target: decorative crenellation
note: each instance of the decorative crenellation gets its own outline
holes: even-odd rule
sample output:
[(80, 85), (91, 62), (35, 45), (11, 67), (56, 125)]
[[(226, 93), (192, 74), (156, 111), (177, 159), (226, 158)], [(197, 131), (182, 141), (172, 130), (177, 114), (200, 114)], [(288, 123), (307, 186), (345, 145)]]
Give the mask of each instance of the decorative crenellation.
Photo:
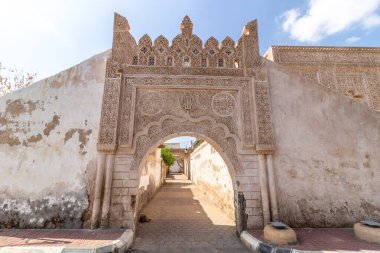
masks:
[(201, 39), (197, 36), (192, 34), (191, 35), (182, 33), (174, 38), (171, 45), (169, 45), (168, 41), (164, 36), (160, 36), (152, 43), (151, 39), (148, 35), (144, 35), (139, 41), (136, 51), (133, 56), (132, 62), (125, 62), (130, 65), (151, 66), (189, 68), (189, 67), (202, 68), (241, 68), (240, 46), (236, 45), (234, 41), (229, 37), (227, 37), (220, 43), (213, 37), (208, 39), (203, 48)]
[[(213, 36), (209, 38), (204, 45), (199, 37), (192, 33), (193, 24), (187, 15), (183, 20), (180, 27), (182, 32), (173, 39), (170, 46), (168, 39), (161, 35), (153, 41), (147, 34), (143, 35), (137, 43), (129, 32), (129, 27), (128, 22), (119, 16), (115, 16), (114, 33), (114, 38), (112, 54), (113, 59), (127, 66), (173, 67), (178, 68), (211, 68), (234, 69), (242, 68), (246, 62), (247, 67), (254, 67), (255, 63), (260, 60), (258, 48), (257, 27), (257, 21), (252, 21), (246, 25), (245, 31), (236, 44), (228, 35), (220, 44)], [(245, 40), (247, 47), (246, 53), (247, 55), (244, 62), (243, 51), (244, 49), (242, 44)], [(123, 29), (119, 29), (120, 26), (128, 28)]]

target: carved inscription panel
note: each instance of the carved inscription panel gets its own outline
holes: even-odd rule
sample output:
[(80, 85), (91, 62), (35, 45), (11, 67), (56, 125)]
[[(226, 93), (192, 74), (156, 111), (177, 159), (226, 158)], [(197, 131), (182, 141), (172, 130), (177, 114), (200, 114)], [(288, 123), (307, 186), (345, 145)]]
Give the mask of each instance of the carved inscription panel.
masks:
[(128, 75), (124, 75), (122, 83), (123, 95), (122, 99), (121, 126), (119, 141), (120, 146), (134, 149), (136, 145), (136, 138), (149, 130), (152, 124), (162, 121), (164, 117), (170, 116), (179, 120), (187, 118), (196, 121), (208, 120), (210, 122), (214, 122), (222, 127), (224, 131), (238, 140), (240, 149), (247, 149), (254, 148), (255, 144), (254, 136), (255, 136), (253, 112), (253, 93), (251, 85), (251, 78), (239, 77), (219, 77), (215, 78), (205, 77), (152, 76)]

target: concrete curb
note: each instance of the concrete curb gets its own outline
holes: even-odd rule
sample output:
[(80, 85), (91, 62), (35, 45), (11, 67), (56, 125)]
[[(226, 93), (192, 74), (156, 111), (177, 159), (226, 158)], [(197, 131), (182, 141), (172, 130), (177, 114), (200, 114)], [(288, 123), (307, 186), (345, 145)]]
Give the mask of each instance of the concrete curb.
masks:
[(134, 233), (131, 229), (127, 229), (118, 239), (114, 241), (110, 244), (95, 248), (92, 247), (88, 248), (81, 248), (59, 247), (23, 247), (19, 246), (7, 247), (0, 247), (0, 253), (117, 253), (123, 253), (132, 245)]
[(254, 237), (246, 231), (243, 231), (240, 236), (240, 238), (244, 245), (245, 245), (253, 252), (258, 253), (256, 252), (263, 253), (322, 253), (322, 251), (305, 251), (293, 249), (289, 249), (279, 248), (263, 242)]

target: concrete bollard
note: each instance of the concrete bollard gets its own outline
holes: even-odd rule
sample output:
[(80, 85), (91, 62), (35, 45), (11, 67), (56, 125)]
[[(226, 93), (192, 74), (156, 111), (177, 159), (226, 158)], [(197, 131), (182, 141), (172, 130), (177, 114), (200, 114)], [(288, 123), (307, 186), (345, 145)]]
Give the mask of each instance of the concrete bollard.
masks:
[(373, 227), (365, 225), (361, 223), (356, 223), (354, 226), (354, 231), (355, 235), (358, 239), (366, 241), (372, 243), (376, 243), (380, 244), (380, 228), (378, 227)]
[(264, 228), (264, 239), (269, 242), (275, 245), (286, 245), (293, 244), (297, 243), (297, 237), (295, 231), (291, 228), (287, 226), (286, 226), (282, 228), (277, 228), (275, 227), (271, 224), (267, 224)]

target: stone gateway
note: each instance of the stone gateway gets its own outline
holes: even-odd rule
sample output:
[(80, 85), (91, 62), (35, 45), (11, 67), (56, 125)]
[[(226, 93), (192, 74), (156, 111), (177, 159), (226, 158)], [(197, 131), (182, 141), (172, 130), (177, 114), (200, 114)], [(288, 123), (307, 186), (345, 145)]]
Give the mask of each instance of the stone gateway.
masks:
[[(267, 222), (279, 219), (292, 227), (333, 227), (350, 226), (363, 219), (380, 219), (380, 199), (377, 194), (380, 180), (380, 99), (380, 48), (308, 47), (273, 46), (262, 58), (259, 53), (258, 25), (256, 20), (247, 23), (237, 43), (228, 36), (219, 43), (213, 36), (204, 42), (193, 33), (193, 25), (189, 17), (185, 17), (180, 25), (181, 33), (170, 42), (163, 35), (153, 40), (146, 34), (137, 42), (131, 34), (128, 20), (115, 13), (112, 49), (47, 79), (38, 82), (27, 88), (0, 97), (0, 228), (131, 228), (135, 230), (142, 208), (162, 183), (162, 171), (150, 178), (149, 173), (160, 169), (158, 147), (165, 141), (178, 136), (194, 136), (206, 141), (217, 151), (226, 165), (233, 192), (228, 200), (234, 198), (235, 207), (227, 210), (235, 219), (238, 228), (263, 228)], [(183, 166), (187, 172), (191, 166), (186, 162)]]
[[(107, 61), (107, 66), (100, 125), (98, 147), (99, 155), (98, 170), (106, 171), (105, 186), (109, 181), (112, 188), (116, 188), (115, 181), (123, 179), (112, 174), (115, 165), (111, 162), (104, 163), (101, 161), (126, 161), (122, 171), (134, 176), (122, 187), (128, 189), (128, 194), (122, 202), (117, 202), (112, 194), (112, 190), (106, 193), (111, 195), (103, 198), (103, 203), (94, 200), (92, 219), (92, 227), (98, 226), (100, 220), (112, 227), (121, 225), (135, 228), (138, 204), (133, 209), (131, 199), (138, 195), (141, 165), (148, 154), (162, 142), (176, 135), (187, 135), (199, 137), (214, 145), (227, 164), (233, 182), (235, 195), (240, 191), (249, 196), (247, 206), (251, 211), (248, 217), (249, 226), (263, 226), (262, 208), (258, 176), (259, 156), (262, 168), (266, 172), (266, 161), (272, 155), (274, 147), (268, 84), (268, 79), (263, 61), (259, 54), (259, 48), (257, 38), (257, 21), (250, 22), (245, 26), (243, 34), (237, 44), (228, 36), (221, 44), (212, 37), (203, 44), (199, 37), (192, 33), (193, 24), (187, 15), (181, 22), (181, 33), (174, 38), (170, 46), (167, 39), (161, 35), (154, 42), (145, 34), (137, 44), (129, 32), (128, 20), (115, 13), (114, 36), (111, 56)], [(277, 217), (277, 203), (274, 199), (272, 214)], [(266, 219), (270, 219), (268, 205)], [(100, 216), (100, 205), (104, 206)], [(96, 183), (104, 184), (97, 178)]]

